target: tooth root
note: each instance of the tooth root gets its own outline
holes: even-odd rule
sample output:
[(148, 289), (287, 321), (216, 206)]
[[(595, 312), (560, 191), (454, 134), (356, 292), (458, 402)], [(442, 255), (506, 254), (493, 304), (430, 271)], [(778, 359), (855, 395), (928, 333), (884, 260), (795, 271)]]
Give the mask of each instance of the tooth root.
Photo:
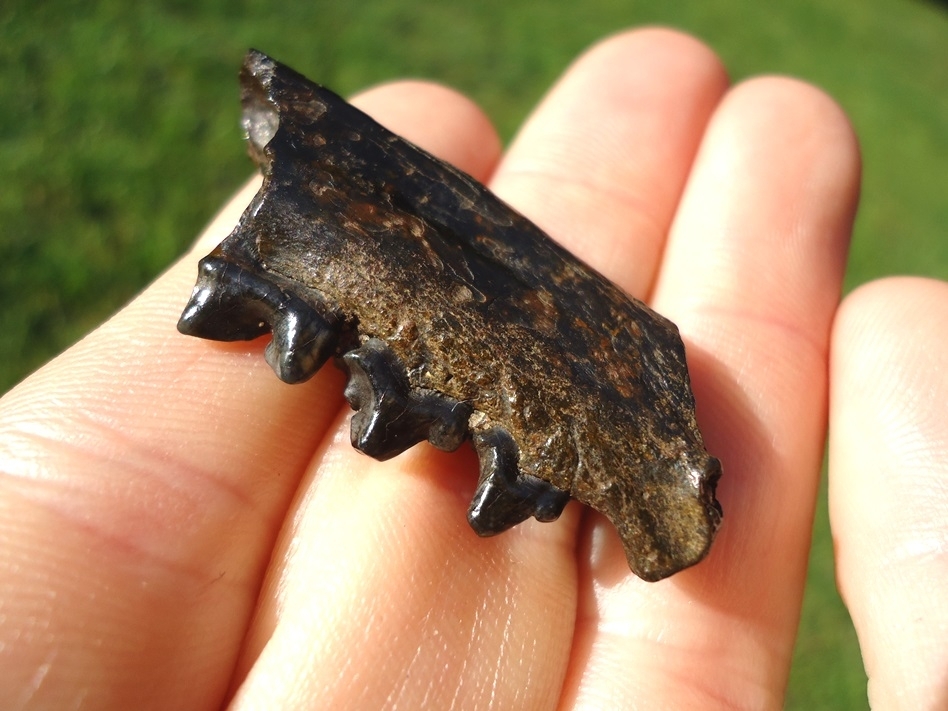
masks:
[(312, 376), (333, 353), (338, 339), (339, 329), (323, 318), (303, 300), (256, 274), (219, 256), (209, 256), (200, 261), (198, 282), (178, 324), (178, 330), (185, 334), (220, 341), (251, 340), (272, 330), (273, 338), (265, 352), (266, 360), (281, 379), (289, 383), (301, 382)]
[(500, 428), (494, 428), (475, 435), (474, 445), (480, 459), (480, 479), (468, 512), (468, 521), (478, 535), (489, 536), (500, 533), (532, 516), (541, 521), (552, 521), (559, 517), (569, 500), (569, 492), (559, 489), (546, 481), (520, 471), (518, 447), (507, 431)]
[(407, 375), (393, 351), (381, 340), (369, 339), (364, 345), (343, 355), (342, 366), (350, 374), (344, 396), (356, 412), (352, 418), (350, 435), (353, 446), (368, 455), (380, 460), (385, 460), (395, 456), (417, 443), (427, 439), (435, 446), (450, 451), (457, 448), (467, 436), (467, 422), (471, 412), (470, 406), (441, 395), (429, 393), (415, 393), (410, 388)]

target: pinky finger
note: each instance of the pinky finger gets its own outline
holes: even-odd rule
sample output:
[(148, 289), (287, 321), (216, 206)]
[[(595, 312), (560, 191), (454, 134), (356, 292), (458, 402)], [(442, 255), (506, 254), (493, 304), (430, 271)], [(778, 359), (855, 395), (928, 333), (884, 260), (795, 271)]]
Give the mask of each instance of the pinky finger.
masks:
[(948, 709), (948, 444), (948, 371), (944, 354), (948, 344), (948, 283), (905, 278), (876, 282), (853, 293), (842, 306), (835, 326), (831, 369), (830, 512), (838, 559), (838, 581), (855, 624), (869, 680), (869, 700), (874, 709)]

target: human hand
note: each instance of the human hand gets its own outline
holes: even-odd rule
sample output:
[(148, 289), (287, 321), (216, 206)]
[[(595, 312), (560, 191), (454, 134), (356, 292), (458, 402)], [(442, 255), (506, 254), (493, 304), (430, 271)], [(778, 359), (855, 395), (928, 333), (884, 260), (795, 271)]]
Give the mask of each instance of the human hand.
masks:
[[(707, 448), (722, 460), (724, 524), (707, 560), (661, 583), (647, 584), (631, 575), (616, 534), (601, 517), (574, 504), (553, 525), (529, 521), (494, 539), (478, 539), (464, 517), (476, 480), (477, 462), (468, 447), (448, 456), (423, 444), (384, 464), (363, 457), (350, 448), (341, 374), (327, 367), (305, 385), (280, 384), (262, 358), (263, 343), (216, 344), (178, 336), (174, 325), (193, 285), (196, 260), (225, 235), (257, 187), (251, 185), (221, 214), (191, 253), (111, 321), (4, 397), (0, 409), (0, 650), (0, 696), (24, 708), (221, 708), (429, 708), (775, 708), (781, 705), (799, 613), (826, 424), (830, 337), (858, 189), (859, 159), (850, 126), (834, 103), (806, 84), (779, 78), (756, 79), (730, 89), (719, 61), (695, 40), (663, 30), (644, 30), (609, 39), (578, 60), (533, 115), (505, 156), (489, 123), (469, 102), (444, 89), (414, 82), (382, 86), (355, 102), (396, 131), (476, 176), (587, 262), (676, 322), (684, 335)], [(877, 588), (859, 582), (871, 556), (858, 554), (874, 500), (848, 498), (851, 477), (867, 475), (857, 437), (834, 445), (834, 502), (842, 499), (843, 587), (851, 604)], [(859, 297), (843, 313), (834, 365), (845, 373), (869, 356), (859, 347), (868, 297)], [(842, 374), (834, 387), (834, 413), (845, 421), (872, 412), (873, 390), (855, 388)], [(893, 637), (865, 631), (866, 657), (887, 664)], [(885, 625), (879, 601), (865, 615)], [(900, 680), (890, 675), (879, 694)]]

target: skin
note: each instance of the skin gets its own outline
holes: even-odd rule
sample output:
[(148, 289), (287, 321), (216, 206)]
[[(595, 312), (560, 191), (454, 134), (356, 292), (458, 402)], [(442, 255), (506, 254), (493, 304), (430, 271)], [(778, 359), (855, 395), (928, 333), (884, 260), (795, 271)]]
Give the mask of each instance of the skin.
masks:
[(469, 447), (448, 456), (423, 445), (382, 464), (351, 449), (341, 373), (327, 367), (304, 386), (279, 383), (261, 357), (265, 343), (217, 344), (178, 335), (174, 325), (191, 290), (198, 258), (224, 237), (257, 187), (252, 183), (226, 207), (191, 251), (117, 316), (5, 396), (0, 405), (0, 691), (9, 708), (183, 709), (422, 708), (448, 709), (781, 708), (797, 624), (827, 423), (831, 430), (830, 493), (839, 582), (860, 636), (874, 708), (935, 709), (948, 704), (948, 465), (945, 419), (948, 285), (922, 280), (887, 280), (859, 289), (836, 308), (859, 185), (859, 154), (850, 124), (832, 99), (792, 78), (762, 77), (731, 86), (718, 59), (695, 39), (652, 28), (606, 39), (579, 58), (543, 100), (505, 155), (488, 120), (468, 100), (442, 87), (410, 81), (383, 86), (359, 96), (355, 103), (393, 129), (479, 178), (583, 259), (678, 323), (686, 342), (702, 430), (725, 471), (718, 490), (726, 517), (707, 560), (663, 583), (647, 584), (630, 574), (617, 536), (603, 519), (572, 503), (553, 525), (528, 522), (499, 537), (479, 540), (464, 521), (478, 466)]

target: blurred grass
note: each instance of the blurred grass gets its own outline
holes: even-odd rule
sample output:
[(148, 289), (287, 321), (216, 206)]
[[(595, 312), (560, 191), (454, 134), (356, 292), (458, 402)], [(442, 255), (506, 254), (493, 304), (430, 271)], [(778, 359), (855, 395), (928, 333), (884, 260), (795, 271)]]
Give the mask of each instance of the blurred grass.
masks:
[[(678, 0), (590, 0), (586, 2), (364, 0), (360, 3), (184, 0), (145, 3), (5, 0), (0, 11), (0, 393), (99, 323), (171, 262), (250, 171), (237, 125), (236, 69), (247, 46), (259, 47), (345, 95), (373, 83), (407, 75), (433, 78), (465, 91), (487, 109), (506, 139), (571, 58), (597, 38), (635, 24), (660, 23), (692, 31), (720, 52), (736, 80), (753, 74), (776, 72), (797, 75), (826, 88), (850, 113), (862, 140), (866, 170), (862, 203), (846, 288), (888, 273), (913, 273), (948, 278), (948, 15), (943, 4), (904, 0), (790, 0), (780, 4), (738, 0)], [(786, 708), (865, 709), (865, 681), (851, 625), (835, 590), (824, 495), (818, 515), (804, 611)]]

